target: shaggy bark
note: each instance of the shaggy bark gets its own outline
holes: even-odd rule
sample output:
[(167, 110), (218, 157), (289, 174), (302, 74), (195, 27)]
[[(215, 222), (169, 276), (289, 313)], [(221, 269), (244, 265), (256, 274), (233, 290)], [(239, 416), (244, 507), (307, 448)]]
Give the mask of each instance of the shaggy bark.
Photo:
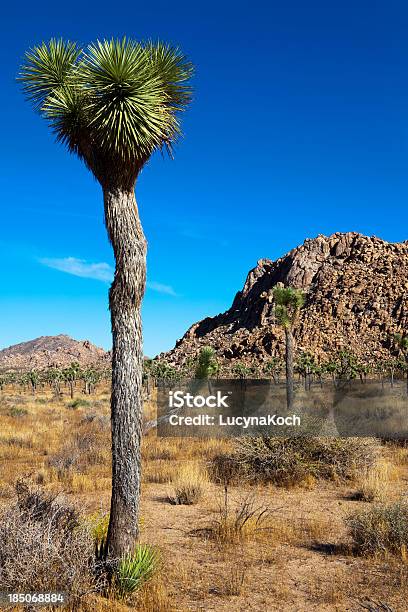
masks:
[(110, 558), (117, 558), (132, 550), (137, 542), (139, 531), (138, 527), (141, 474), (141, 443), (143, 400), (142, 395), (142, 379), (143, 355), (141, 318), (140, 309), (145, 288), (146, 266), (146, 242), (140, 222), (134, 191), (123, 190), (116, 188), (104, 188), (105, 221), (110, 241), (114, 251), (116, 266), (114, 280), (111, 286), (109, 296), (113, 342), (112, 355), (112, 385), (111, 408), (112, 446), (112, 490), (110, 519), (107, 540)]
[(290, 410), (293, 408), (294, 394), (294, 341), (292, 332), (290, 328), (285, 327), (286, 353), (286, 383), (287, 405), (287, 409)]

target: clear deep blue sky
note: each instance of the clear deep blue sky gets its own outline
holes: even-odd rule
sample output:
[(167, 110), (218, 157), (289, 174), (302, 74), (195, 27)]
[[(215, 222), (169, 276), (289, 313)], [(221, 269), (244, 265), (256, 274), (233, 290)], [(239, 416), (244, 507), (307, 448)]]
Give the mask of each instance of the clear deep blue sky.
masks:
[(104, 230), (101, 189), (81, 163), (53, 142), (46, 125), (25, 102), (14, 79), (26, 48), (54, 36), (74, 39), (84, 44), (97, 38), (126, 35), (137, 38), (158, 38), (179, 44), (197, 66), (194, 101), (183, 122), (185, 137), (178, 145), (174, 162), (157, 155), (141, 173), (136, 192), (148, 244), (148, 288), (144, 303), (145, 353), (151, 355), (171, 347), (193, 321), (225, 310), (258, 258), (280, 256), (309, 237), (341, 231), (356, 231), (394, 241), (407, 240), (408, 160), (408, 6), (405, 0), (328, 2), (324, 1), (158, 1), (153, 2), (10, 3), (2, 9), (1, 63), (2, 111), (0, 256), (2, 264), (0, 287), (0, 347), (42, 335), (66, 333), (110, 348), (110, 331), (107, 294), (112, 255)]

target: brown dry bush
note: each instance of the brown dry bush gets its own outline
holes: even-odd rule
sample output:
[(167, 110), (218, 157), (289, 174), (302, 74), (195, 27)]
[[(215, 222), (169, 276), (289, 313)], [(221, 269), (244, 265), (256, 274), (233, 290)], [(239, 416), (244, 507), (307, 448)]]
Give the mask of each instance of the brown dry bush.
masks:
[(260, 437), (243, 437), (235, 440), (235, 448), (231, 454), (218, 455), (212, 460), (211, 474), (214, 481), (233, 483), (246, 479), (250, 482), (271, 482), (279, 487), (300, 484), (309, 478), (339, 480), (353, 480), (360, 471), (373, 465), (377, 455), (377, 445), (373, 439), (351, 438), (346, 439), (306, 437), (299, 436), (290, 438)]
[(79, 517), (74, 508), (39, 490), (33, 490), (21, 480), (16, 486), (17, 497), (14, 504), (2, 511), (0, 518), (0, 583), (3, 590), (26, 592), (37, 591), (41, 592), (62, 591), (74, 599), (95, 586), (92, 571), (93, 542), (90, 534), (80, 526)]
[(75, 433), (73, 437), (62, 446), (60, 450), (50, 456), (48, 460), (48, 466), (56, 469), (60, 477), (67, 471), (72, 470), (85, 473), (89, 466), (102, 464), (106, 461), (105, 452), (106, 446), (99, 430), (99, 423), (92, 424), (83, 427)]
[(371, 468), (362, 471), (361, 475), (357, 479), (358, 488), (354, 495), (354, 499), (370, 502), (385, 502), (390, 494), (390, 484), (392, 480), (396, 479), (397, 475), (396, 468), (389, 462), (383, 459), (375, 463)]
[(365, 555), (371, 555), (391, 553), (404, 559), (407, 557), (408, 545), (408, 503), (399, 501), (388, 505), (382, 504), (372, 506), (369, 510), (365, 510), (356, 512), (347, 517), (346, 522), (353, 540), (355, 550), (358, 554)]
[(203, 495), (208, 484), (208, 476), (205, 470), (198, 464), (188, 463), (180, 467), (174, 479), (174, 489), (173, 493), (169, 495), (169, 502), (176, 505), (191, 505), (197, 503)]
[(218, 511), (218, 516), (213, 522), (211, 526), (208, 530), (210, 536), (218, 545), (223, 546), (235, 545), (246, 540), (254, 539), (261, 534), (268, 531), (271, 527), (271, 516), (272, 512), (266, 507), (262, 505), (258, 506), (254, 496), (250, 495), (232, 505), (230, 502), (227, 489), (226, 487), (223, 501), (220, 505)]

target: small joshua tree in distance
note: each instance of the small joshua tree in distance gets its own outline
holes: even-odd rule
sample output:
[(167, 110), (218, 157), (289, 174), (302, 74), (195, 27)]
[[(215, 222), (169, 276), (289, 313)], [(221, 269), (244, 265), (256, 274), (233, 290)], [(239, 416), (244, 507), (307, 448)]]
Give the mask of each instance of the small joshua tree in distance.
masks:
[(407, 396), (408, 394), (408, 334), (406, 333), (402, 334), (398, 333), (394, 335), (394, 340), (400, 352), (405, 360), (405, 364), (407, 384)]
[(279, 324), (283, 327), (285, 334), (285, 350), (287, 407), (289, 411), (293, 408), (294, 394), (294, 342), (293, 331), (299, 316), (300, 310), (304, 304), (305, 300), (304, 293), (300, 290), (288, 287), (284, 287), (276, 286), (273, 291), (275, 306), (275, 317)]
[(207, 346), (202, 348), (199, 354), (196, 367), (195, 373), (195, 377), (199, 379), (207, 379), (212, 377), (217, 374), (218, 370), (218, 365), (215, 350), (211, 347)]

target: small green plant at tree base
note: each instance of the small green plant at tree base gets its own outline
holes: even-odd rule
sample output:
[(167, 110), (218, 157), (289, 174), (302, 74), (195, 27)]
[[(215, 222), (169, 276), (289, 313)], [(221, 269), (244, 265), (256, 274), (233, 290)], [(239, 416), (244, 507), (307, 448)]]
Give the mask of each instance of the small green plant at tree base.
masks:
[(119, 597), (124, 599), (129, 596), (142, 587), (145, 583), (151, 579), (158, 570), (160, 565), (160, 554), (158, 550), (148, 545), (139, 545), (133, 553), (125, 555), (119, 562), (115, 573), (114, 582), (114, 587), (116, 592)]
[[(110, 517), (110, 512), (104, 513), (99, 511), (87, 517), (86, 522), (95, 544), (95, 560), (102, 568), (105, 564), (108, 552), (107, 545), (107, 540)], [(139, 531), (143, 527), (144, 521), (143, 517), (140, 517), (139, 524)]]
[(107, 536), (110, 514), (106, 513), (97, 512), (87, 517), (87, 521), (90, 527), (91, 534), (94, 539), (96, 544), (99, 544), (105, 540)]

